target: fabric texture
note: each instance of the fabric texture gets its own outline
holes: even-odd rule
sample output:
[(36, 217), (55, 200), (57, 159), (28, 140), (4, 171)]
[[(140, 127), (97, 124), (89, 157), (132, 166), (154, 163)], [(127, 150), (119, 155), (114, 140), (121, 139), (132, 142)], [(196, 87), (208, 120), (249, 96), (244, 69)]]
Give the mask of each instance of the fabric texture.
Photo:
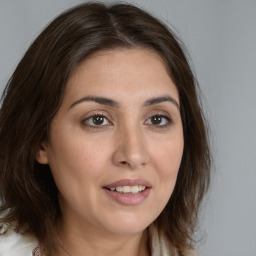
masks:
[[(175, 252), (170, 252), (167, 245), (168, 243), (165, 238), (165, 237), (160, 234), (159, 233), (157, 228), (152, 224), (151, 224), (149, 228), (149, 235), (151, 239), (151, 256), (180, 256), (180, 255), (175, 249)], [(199, 256), (199, 255), (196, 250), (192, 249), (189, 249), (184, 252), (183, 252), (182, 256)]]
[(0, 256), (32, 256), (32, 252), (37, 245), (37, 241), (33, 235), (29, 234), (20, 234), (14, 231), (12, 227), (5, 233), (3, 229), (0, 236)]
[[(14, 231), (11, 226), (7, 231), (1, 230), (0, 241), (0, 256), (40, 256), (39, 251), (38, 254), (36, 249), (38, 245), (38, 243), (36, 239), (33, 235), (29, 234), (20, 234)], [(174, 255), (171, 255), (167, 248), (166, 244), (165, 239), (158, 234), (158, 231), (152, 224), (149, 229), (149, 234), (151, 238), (151, 256), (178, 256), (178, 254)], [(197, 252), (194, 250), (188, 250), (183, 256), (198, 256)], [(1, 228), (3, 229), (3, 223)], [(34, 255), (33, 253), (34, 250)]]

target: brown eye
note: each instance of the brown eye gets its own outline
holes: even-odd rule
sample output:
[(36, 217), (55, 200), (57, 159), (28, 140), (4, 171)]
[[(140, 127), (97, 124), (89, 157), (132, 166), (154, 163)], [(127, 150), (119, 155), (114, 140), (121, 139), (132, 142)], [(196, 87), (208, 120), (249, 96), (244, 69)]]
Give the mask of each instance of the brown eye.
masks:
[(104, 118), (106, 117), (102, 116), (94, 116), (92, 119), (93, 123), (96, 125), (102, 125), (104, 122)]
[(86, 118), (82, 121), (82, 124), (86, 125), (86, 126), (95, 128), (100, 127), (102, 127), (107, 126), (112, 124), (109, 121), (104, 115), (100, 114), (96, 114), (91, 116), (90, 116)]
[(157, 125), (161, 124), (162, 120), (162, 117), (160, 116), (154, 116), (152, 117), (151, 118), (151, 122), (153, 125)]
[(168, 116), (162, 115), (155, 115), (151, 116), (151, 117), (147, 119), (145, 123), (148, 125), (154, 126), (159, 128), (163, 128), (169, 126), (171, 124), (171, 120)]

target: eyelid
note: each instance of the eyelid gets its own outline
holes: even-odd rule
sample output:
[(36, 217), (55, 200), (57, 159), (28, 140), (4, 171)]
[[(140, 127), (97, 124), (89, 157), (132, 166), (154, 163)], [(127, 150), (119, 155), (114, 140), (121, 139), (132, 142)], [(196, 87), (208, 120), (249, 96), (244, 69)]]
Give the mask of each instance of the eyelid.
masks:
[[(81, 123), (84, 126), (91, 128), (103, 128), (107, 126), (109, 126), (113, 124), (110, 120), (110, 116), (109, 118), (108, 115), (103, 112), (99, 111), (93, 111), (89, 113), (88, 113), (82, 118)], [(108, 122), (108, 124), (106, 125), (92, 125), (88, 123), (85, 122), (91, 118), (95, 117), (96, 116), (101, 116), (105, 118)]]
[(145, 123), (151, 118), (155, 116), (159, 116), (167, 119), (167, 124), (163, 125), (153, 125), (153, 124), (149, 126), (152, 126), (156, 128), (165, 128), (171, 125), (172, 125), (173, 121), (172, 116), (171, 118), (170, 114), (165, 111), (153, 111), (151, 112), (146, 116)]
[(163, 116), (169, 118), (171, 121), (172, 119), (171, 115), (167, 112), (162, 110), (155, 110), (153, 111), (152, 111), (148, 114), (147, 114), (145, 119), (147, 119), (153, 116), (158, 116), (156, 115), (160, 116)]

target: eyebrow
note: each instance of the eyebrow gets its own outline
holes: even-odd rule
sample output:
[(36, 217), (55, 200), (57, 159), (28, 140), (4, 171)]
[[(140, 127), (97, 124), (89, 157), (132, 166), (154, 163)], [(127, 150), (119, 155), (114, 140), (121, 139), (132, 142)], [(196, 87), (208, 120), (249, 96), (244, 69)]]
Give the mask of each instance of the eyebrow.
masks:
[[(71, 105), (69, 108), (69, 109), (80, 103), (85, 102), (92, 101), (102, 105), (111, 106), (109, 107), (119, 108), (120, 106), (120, 104), (116, 101), (108, 98), (95, 96), (87, 96), (78, 100), (71, 104)], [(154, 97), (147, 100), (146, 101), (143, 105), (144, 107), (159, 104), (163, 102), (170, 102), (174, 104), (179, 110), (180, 108), (179, 103), (173, 98), (169, 96), (161, 96), (159, 97)]]
[(162, 103), (163, 102), (170, 102), (174, 104), (179, 110), (180, 108), (179, 103), (173, 98), (169, 96), (161, 96), (159, 97), (154, 97), (147, 100), (143, 105), (144, 106), (149, 106)]
[(118, 108), (120, 107), (118, 102), (115, 101), (111, 99), (103, 97), (89, 96), (85, 97), (84, 97), (74, 102), (70, 107), (71, 108), (78, 104), (83, 103), (81, 102), (92, 101), (98, 103), (102, 105), (104, 105), (112, 107)]

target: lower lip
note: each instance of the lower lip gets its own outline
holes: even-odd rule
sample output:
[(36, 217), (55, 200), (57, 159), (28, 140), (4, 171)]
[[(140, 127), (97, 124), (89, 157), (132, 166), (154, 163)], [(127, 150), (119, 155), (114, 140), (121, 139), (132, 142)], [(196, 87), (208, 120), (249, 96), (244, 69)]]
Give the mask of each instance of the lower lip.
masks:
[(114, 191), (109, 190), (105, 188), (103, 188), (106, 193), (113, 199), (119, 203), (123, 205), (136, 205), (142, 203), (149, 195), (151, 188), (147, 188), (141, 192), (134, 194), (124, 194)]

